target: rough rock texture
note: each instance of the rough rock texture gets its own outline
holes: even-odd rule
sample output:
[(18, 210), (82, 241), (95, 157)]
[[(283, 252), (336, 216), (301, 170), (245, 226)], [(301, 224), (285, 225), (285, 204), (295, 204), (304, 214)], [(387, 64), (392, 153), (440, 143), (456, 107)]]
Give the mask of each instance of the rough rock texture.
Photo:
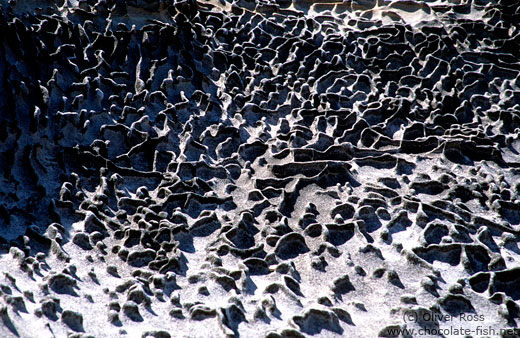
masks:
[(471, 336), (481, 336), (479, 328), (497, 330), (519, 326), (520, 237), (520, 5), (508, 0), (393, 1), (355, 0), (346, 2), (298, 1), (257, 2), (251, 1), (64, 0), (58, 1), (2, 0), (0, 14), (0, 293), (0, 337), (28, 337), (328, 337), (421, 336), (414, 330), (428, 328), (434, 337), (451, 328), (471, 329)]

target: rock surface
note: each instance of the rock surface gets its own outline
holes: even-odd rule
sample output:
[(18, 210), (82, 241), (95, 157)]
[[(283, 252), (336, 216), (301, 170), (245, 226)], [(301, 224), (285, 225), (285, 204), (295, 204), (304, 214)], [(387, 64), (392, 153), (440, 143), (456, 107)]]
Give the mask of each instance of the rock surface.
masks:
[(419, 336), (415, 330), (429, 328), (432, 336), (450, 336), (441, 330), (464, 328), (474, 336), (519, 326), (520, 236), (520, 5), (508, 0), (393, 1), (377, 0), (329, 1), (168, 0), (0, 0), (0, 216), (0, 337), (330, 337)]

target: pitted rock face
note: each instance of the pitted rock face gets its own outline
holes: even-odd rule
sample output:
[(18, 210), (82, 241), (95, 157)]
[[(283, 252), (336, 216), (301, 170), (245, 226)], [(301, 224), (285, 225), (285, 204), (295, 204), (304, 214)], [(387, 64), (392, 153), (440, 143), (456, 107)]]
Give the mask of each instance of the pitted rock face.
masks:
[(152, 0), (48, 1), (0, 1), (0, 245), (1, 337), (93, 336), (100, 337), (333, 337), (416, 336), (413, 330), (463, 328), (479, 337), (479, 328), (513, 328), (519, 319), (520, 140), (520, 7), (513, 1), (354, 1), (344, 2), (211, 0), (159, 1)]

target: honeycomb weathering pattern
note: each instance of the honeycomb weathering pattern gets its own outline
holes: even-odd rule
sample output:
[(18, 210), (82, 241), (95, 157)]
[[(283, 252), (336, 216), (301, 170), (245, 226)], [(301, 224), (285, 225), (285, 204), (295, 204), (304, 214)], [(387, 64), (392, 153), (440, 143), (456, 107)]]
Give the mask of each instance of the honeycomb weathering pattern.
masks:
[(520, 227), (520, 6), (513, 0), (387, 1), (238, 1), (74, 0), (60, 1), (2, 0), (0, 14), (0, 284), (0, 336), (4, 337), (344, 337), (439, 336), (448, 329), (496, 330), (519, 327)]

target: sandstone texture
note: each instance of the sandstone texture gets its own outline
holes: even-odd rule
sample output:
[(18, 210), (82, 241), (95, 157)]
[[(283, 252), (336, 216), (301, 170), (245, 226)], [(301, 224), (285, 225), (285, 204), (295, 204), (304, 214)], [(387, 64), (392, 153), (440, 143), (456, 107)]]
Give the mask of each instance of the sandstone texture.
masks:
[[(511, 0), (348, 1), (144, 0), (0, 0), (0, 337), (156, 337), (517, 337), (520, 332), (505, 332), (520, 325), (520, 4)], [(455, 335), (456, 329), (471, 331)]]

